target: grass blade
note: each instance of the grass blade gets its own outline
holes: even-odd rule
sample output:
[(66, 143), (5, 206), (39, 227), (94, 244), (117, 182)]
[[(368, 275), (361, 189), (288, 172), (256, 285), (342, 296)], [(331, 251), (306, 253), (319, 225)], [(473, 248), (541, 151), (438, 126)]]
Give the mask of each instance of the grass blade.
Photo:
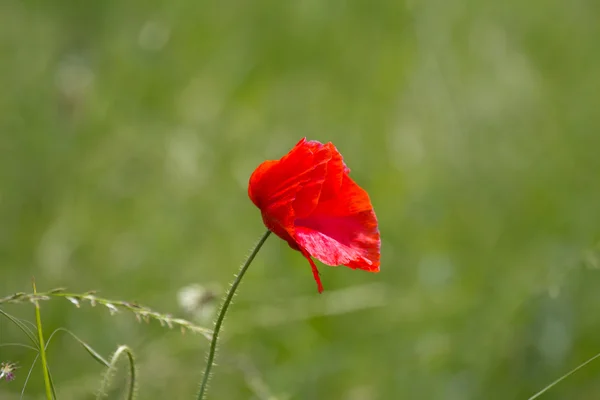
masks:
[(94, 359), (105, 367), (110, 368), (110, 363), (105, 359), (89, 345), (82, 340), (77, 336), (69, 330), (65, 328), (57, 328), (48, 338), (46, 345), (47, 350), (51, 341), (55, 335), (59, 332), (64, 332), (68, 334), (78, 342)]
[(20, 330), (24, 332), (35, 346), (37, 349), (39, 346), (38, 342), (33, 333), (23, 322), (2, 310), (1, 308), (0, 310), (0, 314), (3, 315), (16, 325)]
[[(34, 301), (35, 309), (36, 324), (38, 336), (38, 340), (39, 352), (42, 365), (46, 396), (46, 400), (52, 400), (56, 398), (50, 376), (48, 366), (44, 341), (41, 318), (41, 314), (39, 305), (38, 300)], [(33, 289), (34, 293), (37, 293), (35, 283), (33, 280)]]
[(582, 368), (596, 359), (600, 357), (600, 352), (594, 356), (578, 366), (557, 379), (535, 394), (527, 400), (532, 400), (536, 399), (549, 390)]

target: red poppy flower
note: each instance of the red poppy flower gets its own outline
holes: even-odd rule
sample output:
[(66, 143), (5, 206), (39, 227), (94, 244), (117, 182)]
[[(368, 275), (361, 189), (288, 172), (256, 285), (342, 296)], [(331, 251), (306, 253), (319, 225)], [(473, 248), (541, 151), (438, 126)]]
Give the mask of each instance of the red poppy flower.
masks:
[(292, 249), (300, 251), (309, 262), (320, 293), (323, 289), (313, 257), (330, 266), (344, 265), (353, 269), (361, 269), (372, 272), (378, 272), (380, 264), (380, 237), (376, 216), (367, 193), (348, 176), (350, 171), (346, 166), (341, 155), (332, 143), (323, 144), (317, 141), (307, 141), (303, 138), (289, 153), (279, 160), (265, 161), (250, 176), (248, 192), (250, 198), (261, 211), (264, 223), (269, 230), (288, 242)]

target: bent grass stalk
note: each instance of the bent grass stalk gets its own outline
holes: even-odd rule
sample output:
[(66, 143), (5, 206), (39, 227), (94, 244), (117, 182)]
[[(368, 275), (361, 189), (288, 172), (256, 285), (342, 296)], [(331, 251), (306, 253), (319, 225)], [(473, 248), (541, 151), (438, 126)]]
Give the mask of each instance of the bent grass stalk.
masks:
[(0, 297), (0, 305), (5, 304), (36, 303), (39, 301), (47, 301), (53, 298), (62, 298), (67, 300), (79, 309), (83, 303), (88, 302), (93, 307), (98, 304), (105, 306), (112, 316), (122, 310), (132, 312), (139, 321), (145, 321), (156, 320), (162, 325), (170, 328), (179, 327), (183, 333), (187, 331), (203, 334), (209, 341), (212, 337), (212, 331), (181, 318), (176, 318), (171, 315), (158, 312), (145, 306), (130, 302), (119, 300), (112, 300), (96, 296), (96, 291), (91, 291), (84, 293), (73, 293), (67, 292), (62, 288), (57, 288), (49, 291), (29, 293), (20, 292), (4, 297)]
[(39, 301), (47, 301), (53, 298), (61, 298), (67, 300), (76, 307), (80, 308), (83, 303), (88, 302), (93, 307), (99, 304), (104, 305), (112, 316), (122, 310), (132, 312), (138, 321), (150, 322), (150, 320), (155, 320), (159, 322), (161, 326), (166, 326), (170, 328), (179, 327), (182, 333), (188, 332), (199, 333), (209, 340), (212, 338), (212, 330), (202, 327), (182, 318), (176, 318), (169, 314), (164, 314), (139, 304), (121, 300), (112, 300), (99, 297), (92, 291), (84, 293), (73, 293), (67, 292), (62, 288), (57, 288), (44, 292), (28, 293), (20, 292), (4, 297), (0, 297), (0, 305), (5, 304), (35, 303)]
[(207, 358), (207, 362), (206, 366), (200, 387), (197, 399), (202, 400), (204, 399), (214, 360), (220, 330), (226, 313), (238, 287), (245, 273), (266, 240), (272, 231), (267, 230), (258, 242), (242, 266), (231, 286), (228, 291), (217, 317)]
[(98, 400), (107, 397), (107, 392), (113, 377), (116, 370), (116, 365), (122, 355), (126, 355), (129, 367), (129, 374), (130, 376), (128, 390), (126, 400), (133, 400), (135, 397), (137, 385), (137, 379), (135, 359), (133, 353), (129, 347), (121, 344), (112, 356), (107, 370), (104, 376), (100, 390), (98, 392), (96, 399)]

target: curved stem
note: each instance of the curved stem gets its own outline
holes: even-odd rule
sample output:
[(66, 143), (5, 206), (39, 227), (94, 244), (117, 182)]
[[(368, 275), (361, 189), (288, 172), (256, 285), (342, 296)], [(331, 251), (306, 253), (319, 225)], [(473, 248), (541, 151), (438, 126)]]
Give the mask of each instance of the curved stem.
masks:
[(197, 399), (199, 400), (203, 400), (205, 395), (215, 356), (217, 343), (220, 330), (226, 313), (238, 287), (245, 273), (266, 240), (272, 231), (267, 230), (255, 246), (251, 253), (245, 261), (236, 277), (229, 290), (218, 314), (214, 329), (207, 359), (207, 363), (201, 384)]

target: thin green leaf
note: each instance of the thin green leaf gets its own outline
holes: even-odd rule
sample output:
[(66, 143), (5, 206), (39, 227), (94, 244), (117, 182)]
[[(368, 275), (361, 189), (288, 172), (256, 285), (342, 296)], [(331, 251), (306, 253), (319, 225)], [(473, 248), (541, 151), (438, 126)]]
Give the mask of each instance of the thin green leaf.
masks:
[(34, 367), (39, 357), (39, 350), (38, 353), (34, 359), (26, 377), (21, 393), (21, 400), (23, 399), (24, 393), (32, 373)]
[(97, 352), (89, 345), (68, 329), (64, 328), (58, 328), (52, 332), (52, 333), (48, 338), (46, 345), (46, 349), (48, 349), (50, 343), (55, 335), (59, 332), (64, 332), (68, 334), (78, 342), (94, 359), (105, 367), (110, 368), (110, 363)]
[(23, 322), (7, 313), (1, 309), (0, 310), (0, 314), (4, 315), (7, 318), (26, 334), (31, 341), (36, 347), (40, 347), (39, 346), (38, 342), (33, 333)]
[(25, 344), (19, 343), (2, 343), (1, 345), (0, 343), (0, 347), (6, 347), (10, 346), (17, 347), (24, 347), (26, 348), (37, 352), (38, 350), (37, 348)]
[(578, 366), (562, 376), (554, 381), (538, 392), (527, 400), (533, 400), (537, 398), (555, 386), (559, 383), (567, 378), (582, 368), (596, 359), (600, 357), (600, 352), (594, 356)]

